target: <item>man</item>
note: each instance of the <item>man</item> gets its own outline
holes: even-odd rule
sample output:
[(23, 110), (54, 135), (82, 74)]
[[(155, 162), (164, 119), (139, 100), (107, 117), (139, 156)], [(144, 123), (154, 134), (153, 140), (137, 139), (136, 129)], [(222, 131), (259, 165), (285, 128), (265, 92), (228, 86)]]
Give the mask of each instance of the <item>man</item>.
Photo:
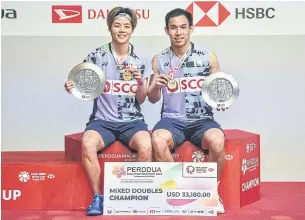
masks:
[[(218, 60), (215, 54), (206, 50), (191, 42), (190, 36), (193, 31), (193, 19), (190, 13), (181, 9), (174, 9), (167, 14), (165, 18), (166, 23), (165, 32), (169, 37), (171, 42), (171, 46), (153, 58), (153, 68), (154, 74), (150, 81), (148, 92), (148, 98), (151, 103), (155, 103), (160, 100), (162, 91), (163, 101), (161, 119), (153, 129), (152, 138), (154, 157), (156, 161), (163, 162), (172, 162), (171, 150), (188, 140), (197, 146), (209, 150), (209, 161), (213, 162), (216, 161), (218, 169), (218, 184), (224, 167), (225, 160), (224, 145), (225, 140), (223, 131), (218, 123), (214, 121), (212, 108), (205, 103), (201, 95), (201, 86), (205, 77), (212, 73), (220, 71)], [(220, 197), (218, 200), (218, 213), (224, 213), (224, 208)]]
[[(140, 105), (145, 101), (147, 93), (147, 79), (152, 72), (151, 59), (145, 59), (138, 52), (133, 45), (128, 42), (137, 25), (137, 17), (133, 10), (128, 8), (116, 7), (110, 11), (107, 17), (107, 25), (112, 38), (111, 42), (91, 52), (83, 62), (91, 62), (102, 68), (106, 76), (106, 84), (104, 93), (94, 100), (93, 110), (82, 138), (82, 164), (92, 190), (94, 194), (92, 202), (87, 211), (87, 215), (101, 215), (103, 211), (103, 197), (100, 193), (100, 176), (101, 171), (98, 160), (97, 152), (107, 147), (116, 140), (137, 151), (138, 155), (138, 161), (147, 162), (152, 162), (152, 150), (150, 133), (142, 115)], [(65, 85), (67, 91), (71, 93), (74, 85), (69, 81)]]

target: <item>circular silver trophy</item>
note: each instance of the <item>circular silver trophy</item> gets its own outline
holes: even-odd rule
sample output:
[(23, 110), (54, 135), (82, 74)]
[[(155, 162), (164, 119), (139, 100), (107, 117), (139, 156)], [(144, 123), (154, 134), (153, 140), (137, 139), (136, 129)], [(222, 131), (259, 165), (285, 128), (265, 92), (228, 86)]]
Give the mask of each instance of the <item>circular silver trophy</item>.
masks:
[(68, 81), (72, 81), (75, 85), (73, 89), (72, 90), (72, 94), (76, 97), (82, 100), (92, 100), (94, 99), (103, 93), (105, 85), (105, 75), (101, 68), (95, 64), (91, 63), (84, 62), (75, 66), (70, 72), (68, 77)]
[(209, 75), (204, 81), (202, 87), (202, 96), (204, 100), (207, 104), (213, 108), (227, 108), (233, 104), (237, 99), (239, 95), (239, 88), (238, 84), (234, 78), (230, 75), (223, 72), (219, 72)]

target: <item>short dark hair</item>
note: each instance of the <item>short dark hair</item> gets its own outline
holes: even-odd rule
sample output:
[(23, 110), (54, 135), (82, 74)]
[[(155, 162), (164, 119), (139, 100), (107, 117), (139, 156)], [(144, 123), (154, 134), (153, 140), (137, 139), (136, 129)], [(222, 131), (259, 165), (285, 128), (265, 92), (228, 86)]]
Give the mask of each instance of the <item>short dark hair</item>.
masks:
[(173, 17), (181, 16), (185, 16), (188, 20), (189, 21), (189, 25), (190, 27), (193, 26), (193, 18), (192, 14), (185, 10), (180, 8), (175, 8), (177, 9), (174, 9), (167, 13), (165, 17), (165, 22), (167, 29), (168, 27), (169, 19)]
[(118, 7), (116, 7), (111, 10), (110, 11), (107, 16), (107, 24), (109, 29), (110, 29), (115, 17), (116, 16), (120, 13), (124, 13), (128, 14), (131, 18), (132, 29), (134, 30), (136, 28), (137, 24), (137, 17), (134, 10), (130, 8)]

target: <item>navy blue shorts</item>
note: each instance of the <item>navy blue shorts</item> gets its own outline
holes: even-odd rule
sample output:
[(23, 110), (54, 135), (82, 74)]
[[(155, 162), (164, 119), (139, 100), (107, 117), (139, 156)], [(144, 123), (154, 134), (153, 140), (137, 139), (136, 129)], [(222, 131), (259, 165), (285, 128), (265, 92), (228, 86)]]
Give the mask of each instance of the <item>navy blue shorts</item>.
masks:
[(142, 131), (148, 131), (148, 127), (146, 123), (142, 120), (137, 120), (126, 122), (117, 122), (101, 120), (92, 120), (92, 121), (87, 122), (85, 131), (92, 130), (98, 132), (101, 136), (104, 142), (104, 148), (108, 147), (109, 146), (115, 141), (119, 141), (126, 146), (129, 147), (129, 143), (132, 138), (137, 132)]
[(157, 123), (153, 129), (153, 131), (154, 131), (158, 129), (166, 129), (172, 134), (174, 143), (174, 148), (175, 148), (180, 145), (185, 141), (189, 141), (199, 148), (201, 148), (201, 144), (204, 133), (208, 130), (212, 128), (217, 128), (223, 131), (221, 127), (217, 122), (212, 119), (203, 119), (193, 122), (185, 122), (174, 118), (170, 118), (164, 117)]

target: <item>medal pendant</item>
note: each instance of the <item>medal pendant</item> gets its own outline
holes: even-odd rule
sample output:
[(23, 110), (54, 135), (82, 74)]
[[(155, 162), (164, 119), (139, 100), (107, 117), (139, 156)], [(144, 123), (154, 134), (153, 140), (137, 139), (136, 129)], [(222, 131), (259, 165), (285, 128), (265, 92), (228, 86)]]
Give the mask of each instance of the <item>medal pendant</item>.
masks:
[(169, 80), (167, 86), (169, 90), (172, 90), (176, 88), (177, 86), (177, 82), (173, 79), (171, 80)]
[(129, 71), (125, 71), (123, 74), (123, 79), (126, 81), (128, 81), (132, 79), (132, 75)]

